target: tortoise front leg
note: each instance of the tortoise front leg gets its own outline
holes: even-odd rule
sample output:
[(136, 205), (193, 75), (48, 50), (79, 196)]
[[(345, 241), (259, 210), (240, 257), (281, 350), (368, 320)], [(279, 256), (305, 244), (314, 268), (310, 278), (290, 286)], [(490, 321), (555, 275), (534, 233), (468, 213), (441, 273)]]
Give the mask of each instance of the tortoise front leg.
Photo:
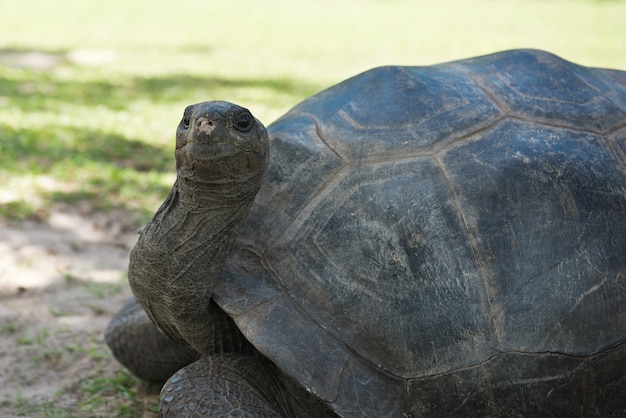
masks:
[(325, 418), (338, 417), (323, 402), (281, 372), (268, 360), (257, 352), (249, 354), (232, 353), (207, 356), (180, 370), (169, 379), (161, 390), (160, 409), (162, 417), (202, 417), (206, 416), (264, 418), (271, 417)]
[(282, 417), (293, 415), (285, 409), (285, 405), (280, 405), (281, 391), (280, 385), (271, 368), (266, 367), (257, 356), (232, 353), (206, 356), (175, 373), (165, 384), (161, 390), (160, 407), (161, 417), (203, 417), (208, 416), (231, 417)]

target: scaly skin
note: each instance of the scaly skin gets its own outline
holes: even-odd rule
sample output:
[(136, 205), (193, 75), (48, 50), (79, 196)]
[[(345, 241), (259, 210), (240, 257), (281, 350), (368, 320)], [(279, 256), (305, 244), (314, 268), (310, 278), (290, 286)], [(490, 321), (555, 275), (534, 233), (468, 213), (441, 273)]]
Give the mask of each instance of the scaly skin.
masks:
[(152, 220), (144, 229), (131, 255), (129, 269), (129, 282), (137, 299), (160, 330), (178, 343), (187, 343), (202, 354), (213, 354), (213, 331), (210, 326), (212, 315), (209, 304), (213, 287), (218, 279), (224, 262), (253, 202), (268, 164), (269, 148), (266, 129), (247, 110), (227, 102), (207, 102), (188, 107), (177, 131), (176, 144), (177, 180), (165, 201)]

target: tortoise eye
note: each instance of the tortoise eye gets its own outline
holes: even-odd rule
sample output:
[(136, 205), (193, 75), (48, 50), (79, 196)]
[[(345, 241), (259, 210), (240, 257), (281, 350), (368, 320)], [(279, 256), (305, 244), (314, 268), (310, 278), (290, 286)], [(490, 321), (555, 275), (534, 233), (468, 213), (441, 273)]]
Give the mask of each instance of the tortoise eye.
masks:
[(181, 126), (182, 124), (183, 129), (188, 129), (189, 127), (192, 110), (192, 107), (190, 106), (185, 109), (183, 117), (181, 121)]
[(234, 126), (237, 130), (241, 132), (245, 132), (249, 131), (252, 127), (253, 123), (253, 118), (251, 114), (247, 111), (243, 111), (235, 116), (234, 121)]

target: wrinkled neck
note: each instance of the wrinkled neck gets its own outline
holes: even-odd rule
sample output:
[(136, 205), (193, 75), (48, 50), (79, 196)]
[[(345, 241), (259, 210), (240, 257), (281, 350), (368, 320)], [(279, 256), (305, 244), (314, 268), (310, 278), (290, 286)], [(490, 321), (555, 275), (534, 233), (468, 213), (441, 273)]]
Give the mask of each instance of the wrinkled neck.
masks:
[(233, 212), (238, 212), (238, 208), (245, 207), (253, 201), (260, 185), (261, 175), (254, 177), (237, 180), (205, 181), (202, 182), (179, 175), (174, 187), (177, 188), (178, 197), (183, 208), (192, 212), (210, 212), (217, 213), (227, 211)]
[(210, 194), (198, 187), (188, 188), (189, 184), (181, 184), (180, 176), (167, 198), (152, 220), (143, 230), (138, 241), (131, 254), (128, 276), (131, 287), (137, 298), (153, 321), (162, 331), (176, 341), (188, 343), (201, 352), (206, 352), (210, 337), (206, 322), (210, 316), (208, 311), (212, 290), (219, 277), (224, 263), (252, 205), (256, 191), (245, 194), (237, 200), (233, 193), (212, 189)]

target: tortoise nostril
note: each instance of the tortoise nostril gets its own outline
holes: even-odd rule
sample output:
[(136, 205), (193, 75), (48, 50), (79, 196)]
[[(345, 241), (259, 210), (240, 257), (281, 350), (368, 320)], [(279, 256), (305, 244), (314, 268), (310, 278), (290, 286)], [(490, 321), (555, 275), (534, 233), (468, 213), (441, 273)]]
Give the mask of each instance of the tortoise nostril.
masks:
[(205, 117), (199, 118), (196, 122), (196, 126), (198, 131), (206, 134), (210, 134), (213, 130), (215, 126), (215, 122), (209, 117), (207, 116)]

